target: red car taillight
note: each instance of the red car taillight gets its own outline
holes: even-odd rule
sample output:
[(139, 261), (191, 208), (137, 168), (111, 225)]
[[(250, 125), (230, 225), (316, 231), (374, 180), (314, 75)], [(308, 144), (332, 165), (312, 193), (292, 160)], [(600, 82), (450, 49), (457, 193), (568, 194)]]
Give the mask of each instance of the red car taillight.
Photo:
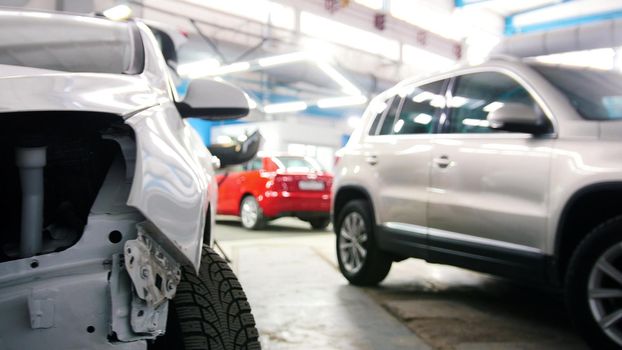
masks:
[(293, 181), (295, 180), (292, 176), (282, 175), (279, 174), (275, 176), (274, 181), (274, 189), (278, 191), (288, 191), (292, 190), (292, 188), (295, 182)]

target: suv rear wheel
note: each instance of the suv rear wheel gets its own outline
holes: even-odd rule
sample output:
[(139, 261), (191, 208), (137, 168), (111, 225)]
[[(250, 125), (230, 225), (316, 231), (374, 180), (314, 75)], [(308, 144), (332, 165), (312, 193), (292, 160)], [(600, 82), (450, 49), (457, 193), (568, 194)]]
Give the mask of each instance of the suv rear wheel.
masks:
[(339, 266), (341, 273), (354, 285), (376, 285), (385, 278), (390, 269), (392, 261), (390, 257), (379, 249), (375, 240), (372, 212), (368, 203), (363, 200), (353, 200), (345, 205), (339, 216), (335, 229), (336, 235), (336, 247)]
[(622, 215), (606, 222), (595, 229), (583, 240), (576, 250), (571, 260), (567, 275), (566, 294), (568, 306), (572, 318), (578, 330), (583, 333), (590, 346), (596, 349), (620, 349), (622, 345), (622, 235)]

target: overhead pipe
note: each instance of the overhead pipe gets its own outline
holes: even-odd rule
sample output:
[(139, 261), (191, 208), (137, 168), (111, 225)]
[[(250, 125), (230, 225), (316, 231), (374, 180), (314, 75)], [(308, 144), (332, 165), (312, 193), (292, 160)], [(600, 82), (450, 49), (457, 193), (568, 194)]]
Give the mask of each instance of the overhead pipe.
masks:
[(498, 54), (512, 55), (518, 57), (528, 57), (545, 55), (575, 51), (579, 51), (622, 46), (622, 19), (615, 19), (596, 23), (592, 23), (580, 25), (569, 28), (564, 28), (542, 32), (515, 35), (507, 38), (498, 45), (492, 52), (493, 55)]

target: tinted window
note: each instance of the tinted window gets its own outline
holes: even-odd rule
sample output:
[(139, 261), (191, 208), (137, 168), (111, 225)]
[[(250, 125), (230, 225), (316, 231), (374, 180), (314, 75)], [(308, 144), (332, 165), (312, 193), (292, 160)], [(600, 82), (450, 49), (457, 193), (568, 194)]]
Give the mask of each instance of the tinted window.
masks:
[(0, 10), (0, 20), (2, 30), (0, 30), (0, 64), (73, 72), (116, 73), (123, 73), (129, 68), (133, 52), (132, 50), (128, 25), (90, 17), (77, 17), (61, 15), (54, 15), (46, 16), (36, 13), (23, 12), (18, 15), (8, 15)]
[(376, 100), (372, 101), (369, 108), (372, 109), (375, 116), (371, 126), (368, 132), (369, 135), (375, 135), (379, 124), (383, 118), (392, 100), (392, 97), (385, 100), (378, 101)]
[(444, 106), (444, 99), (442, 92), (444, 81), (439, 81), (418, 87), (407, 87), (401, 93), (405, 98), (398, 116), (390, 131), (393, 134), (422, 134), (433, 133), (438, 115), (437, 111)]
[(280, 169), (296, 172), (305, 172), (322, 171), (322, 168), (318, 162), (311, 158), (307, 157), (286, 157), (283, 156), (275, 158), (276, 162)]
[(445, 130), (451, 133), (483, 133), (498, 132), (488, 127), (487, 114), (501, 107), (507, 102), (524, 104), (541, 112), (536, 102), (532, 99), (527, 90), (511, 78), (499, 73), (487, 72), (464, 75), (458, 78), (456, 87), (452, 98), (446, 102), (450, 113), (449, 124)]
[(392, 133), (393, 128), (395, 121), (396, 114), (401, 104), (402, 100), (401, 96), (395, 96), (392, 101), (390, 106), (386, 114), (385, 114), (384, 118), (380, 127), (379, 135), (387, 135)]
[(622, 119), (622, 74), (618, 71), (600, 71), (582, 68), (565, 67), (536, 64), (532, 64), (531, 67), (538, 71), (542, 76), (555, 86), (567, 97), (569, 101), (576, 109), (580, 115), (587, 119), (600, 120)]

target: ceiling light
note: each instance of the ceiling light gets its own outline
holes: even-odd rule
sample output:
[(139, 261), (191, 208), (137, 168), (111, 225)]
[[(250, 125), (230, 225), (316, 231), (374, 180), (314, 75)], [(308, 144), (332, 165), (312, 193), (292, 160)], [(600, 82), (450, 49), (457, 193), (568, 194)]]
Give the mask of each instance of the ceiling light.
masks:
[(367, 98), (362, 95), (357, 95), (355, 96), (350, 96), (331, 98), (326, 98), (318, 100), (317, 105), (320, 108), (329, 108), (346, 106), (359, 105), (367, 103)]
[(348, 94), (353, 95), (361, 95), (361, 91), (348, 80), (332, 66), (324, 62), (319, 62), (317, 66), (342, 87), (342, 91)]
[(281, 55), (264, 58), (258, 60), (257, 64), (262, 67), (267, 67), (279, 65), (301, 61), (306, 60), (310, 58), (309, 54), (305, 52), (295, 52), (292, 53)]
[(197, 61), (188, 63), (180, 64), (177, 68), (177, 73), (181, 76), (186, 77), (190, 79), (194, 79), (203, 76), (209, 75), (209, 73), (213, 71), (220, 66), (220, 62), (213, 58), (208, 58)]
[(215, 76), (220, 75), (224, 75), (232, 73), (245, 71), (249, 70), (251, 66), (249, 62), (238, 62), (226, 66), (222, 66), (214, 69), (207, 73), (206, 75)]
[(123, 5), (118, 5), (103, 11), (103, 15), (107, 18), (114, 21), (121, 21), (126, 20), (130, 18), (132, 14), (132, 11), (130, 7), (126, 5), (122, 4)]
[(265, 113), (279, 113), (299, 111), (307, 109), (307, 104), (302, 101), (294, 101), (296, 102), (291, 102), (274, 104), (266, 105), (263, 109)]

